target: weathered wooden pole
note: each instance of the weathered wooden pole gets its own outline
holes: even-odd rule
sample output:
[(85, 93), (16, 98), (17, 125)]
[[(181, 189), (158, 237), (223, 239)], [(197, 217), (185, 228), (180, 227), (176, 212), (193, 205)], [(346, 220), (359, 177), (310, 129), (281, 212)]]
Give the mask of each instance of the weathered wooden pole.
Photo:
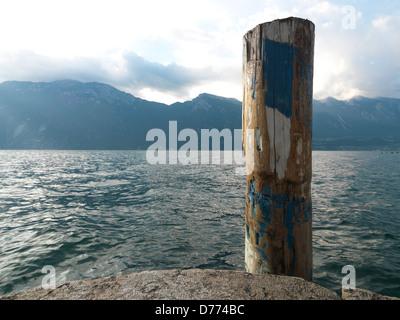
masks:
[(314, 25), (312, 21), (291, 17), (261, 24), (246, 33), (244, 37), (243, 66), (243, 89), (242, 133), (247, 166), (247, 189), (245, 209), (245, 270), (252, 273), (270, 273), (302, 277), (307, 280), (312, 280), (312, 206), (311, 202), (312, 118), (313, 65), (314, 55)]

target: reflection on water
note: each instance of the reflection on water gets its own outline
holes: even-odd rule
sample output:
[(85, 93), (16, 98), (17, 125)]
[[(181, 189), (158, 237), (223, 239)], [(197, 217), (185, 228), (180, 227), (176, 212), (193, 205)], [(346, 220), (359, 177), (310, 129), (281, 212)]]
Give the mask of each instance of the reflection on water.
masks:
[(53, 265), (56, 269), (58, 281), (92, 278), (140, 270), (195, 267), (229, 269), (241, 269), (243, 265), (241, 255), (244, 242), (241, 234), (244, 198), (240, 191), (245, 183), (245, 176), (234, 174), (235, 165), (196, 165), (192, 166), (172, 165), (147, 165), (144, 152), (122, 151), (103, 152), (87, 151), (1, 151), (0, 156), (0, 177), (1, 181), (0, 202), (0, 266), (1, 272), (0, 291), (4, 293), (41, 285), (41, 268), (45, 265)]
[(389, 295), (400, 296), (400, 278), (398, 274), (400, 263), (400, 207), (396, 201), (399, 197), (400, 177), (400, 157), (380, 154), (376, 152), (313, 152), (313, 183), (312, 187), (313, 209), (314, 274), (317, 282), (334, 289), (339, 293), (341, 284), (341, 268), (348, 263), (356, 268), (356, 286)]
[[(40, 286), (42, 277), (41, 268), (47, 264), (56, 268), (57, 282), (100, 277), (142, 270), (180, 268), (206, 268), (244, 270), (244, 207), (246, 184), (243, 165), (235, 163), (222, 165), (148, 165), (144, 151), (0, 151), (0, 294)], [(344, 265), (354, 265), (357, 272), (357, 286), (381, 293), (400, 296), (400, 282), (398, 274), (400, 259), (399, 241), (400, 237), (399, 198), (400, 165), (399, 156), (369, 152), (313, 152), (313, 235), (314, 281), (339, 292), (342, 278), (341, 270)]]

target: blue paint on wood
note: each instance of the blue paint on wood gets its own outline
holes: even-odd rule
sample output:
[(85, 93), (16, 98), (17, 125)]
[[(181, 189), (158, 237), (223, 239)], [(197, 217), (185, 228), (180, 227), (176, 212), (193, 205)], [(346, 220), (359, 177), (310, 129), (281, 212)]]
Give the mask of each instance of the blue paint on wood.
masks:
[(264, 250), (263, 250), (259, 248), (255, 247), (257, 251), (262, 257), (262, 258), (264, 261), (268, 261), (268, 258)]
[(256, 197), (257, 193), (256, 195), (255, 181), (253, 179), (250, 183), (248, 190), (248, 195), (247, 197), (251, 207), (251, 212), (253, 219), (255, 215), (255, 210), (256, 200), (255, 202)]
[(265, 236), (266, 224), (259, 221), (258, 222), (259, 226), (259, 230), (258, 230), (261, 237), (264, 237)]
[(286, 206), (285, 219), (285, 226), (287, 230), (287, 239), (288, 249), (293, 249), (294, 242), (293, 227), (294, 223), (293, 219), (295, 214), (296, 206), (296, 202), (294, 201), (288, 201)]
[[(304, 111), (305, 124), (310, 130), (312, 126), (312, 91), (313, 67), (308, 62), (308, 58), (301, 54), (299, 48), (295, 48), (292, 44), (278, 42), (267, 39), (263, 39), (263, 86), (266, 90), (265, 95), (265, 105), (277, 109), (288, 118), (292, 117), (294, 74), (294, 62), (296, 62), (297, 70), (299, 77), (297, 84), (299, 86), (306, 86), (306, 94), (309, 105), (302, 108)], [(304, 91), (297, 87), (295, 99), (299, 102), (299, 94)]]
[(259, 245), (259, 242), (260, 236), (258, 232), (255, 232), (255, 239), (256, 245)]
[(248, 201), (251, 205), (251, 209), (252, 217), (255, 217), (255, 206), (259, 206), (262, 216), (263, 219), (266, 224), (270, 223), (271, 205), (271, 191), (270, 187), (267, 187), (260, 193), (256, 191), (255, 182), (256, 181), (252, 180), (251, 179), (250, 184), (248, 191)]
[[(311, 202), (306, 201), (304, 198), (291, 197), (286, 193), (282, 194), (271, 193), (271, 187), (269, 186), (265, 187), (261, 192), (257, 192), (254, 180), (251, 180), (249, 185), (248, 194), (248, 201), (251, 206), (252, 217), (255, 218), (255, 209), (258, 205), (261, 213), (257, 219), (258, 226), (254, 230), (256, 237), (256, 245), (260, 245), (260, 239), (264, 238), (265, 236), (268, 225), (271, 221), (271, 214), (272, 210), (277, 210), (282, 215), (284, 225), (286, 229), (286, 245), (289, 250), (294, 250), (294, 228), (297, 224), (298, 228), (303, 224), (311, 220), (312, 209)], [(265, 242), (263, 247), (265, 249)]]
[(255, 75), (253, 78), (252, 76), (251, 90), (253, 90), (252, 97), (252, 99), (255, 99), (256, 97), (256, 93), (255, 86), (257, 82), (257, 79)]
[(263, 39), (263, 84), (266, 89), (265, 96), (265, 105), (277, 109), (288, 118), (291, 118), (292, 114), (293, 84), (293, 73), (294, 51), (293, 45), (278, 42), (267, 39)]

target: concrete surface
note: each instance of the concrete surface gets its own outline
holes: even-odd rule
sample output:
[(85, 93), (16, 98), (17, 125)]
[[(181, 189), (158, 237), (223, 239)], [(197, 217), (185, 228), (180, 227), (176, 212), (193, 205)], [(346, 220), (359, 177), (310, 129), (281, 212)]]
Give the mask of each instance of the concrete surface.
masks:
[(245, 272), (202, 269), (196, 269), (184, 270), (175, 269), (160, 271), (146, 271), (92, 280), (85, 280), (62, 283), (52, 290), (37, 288), (14, 293), (1, 297), (0, 299), (35, 300), (53, 300), (82, 300), (91, 299), (100, 300), (104, 299), (111, 300), (117, 299), (134, 300), (158, 299), (165, 300), (254, 300), (258, 299), (269, 300), (307, 300), (311, 299), (336, 300), (341, 298), (335, 293), (314, 283), (306, 281), (300, 278), (275, 275), (255, 275)]
[(393, 297), (381, 295), (364, 289), (355, 288), (357, 289), (342, 289), (342, 299), (347, 300), (400, 300), (400, 298)]
[(301, 278), (268, 274), (260, 275), (239, 271), (233, 271), (202, 269), (191, 269), (187, 270), (173, 269), (172, 270), (146, 271), (90, 280), (84, 280), (61, 283), (54, 290), (38, 288), (13, 293), (0, 297), (0, 300), (141, 300), (338, 300), (342, 299), (347, 300), (400, 300), (400, 299), (381, 295), (362, 289), (350, 289), (342, 290), (342, 297), (330, 290), (314, 283), (306, 281)]

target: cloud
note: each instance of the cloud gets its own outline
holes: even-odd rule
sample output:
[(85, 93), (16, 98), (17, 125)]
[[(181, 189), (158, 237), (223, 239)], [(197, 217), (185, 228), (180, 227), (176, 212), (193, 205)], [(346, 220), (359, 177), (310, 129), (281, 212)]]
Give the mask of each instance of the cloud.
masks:
[[(400, 97), (400, 61), (398, 57), (400, 56), (400, 45), (397, 34), (400, 27), (400, 12), (398, 11), (382, 17), (378, 15), (369, 20), (363, 19), (358, 20), (354, 30), (340, 30), (339, 34), (333, 39), (332, 44), (329, 44), (329, 33), (321, 41), (321, 51), (327, 53), (328, 49), (332, 49), (332, 61), (338, 62), (343, 61), (342, 65), (336, 63), (335, 66), (339, 72), (328, 72), (325, 79), (330, 78), (329, 82), (322, 88), (326, 95), (334, 95), (344, 98), (349, 98), (356, 92), (361, 95), (372, 97), (381, 96), (396, 97)], [(335, 86), (337, 88), (336, 92), (332, 90)]]
[(123, 84), (131, 86), (138, 89), (147, 88), (157, 89), (159, 91), (185, 94), (189, 88), (199, 84), (204, 81), (208, 81), (212, 79), (216, 76), (213, 72), (205, 69), (196, 69), (184, 67), (175, 63), (172, 63), (164, 65), (156, 62), (151, 62), (141, 57), (134, 53), (129, 53), (124, 56), (125, 61), (126, 73), (122, 80)]
[(372, 21), (372, 25), (377, 28), (387, 29), (387, 24), (391, 17), (389, 16), (385, 16), (387, 17), (379, 17), (375, 19)]
[(331, 96), (341, 99), (347, 99), (355, 95), (400, 97), (400, 43), (398, 39), (398, 31), (400, 27), (400, 14), (399, 7), (387, 9), (384, 6), (360, 3), (312, 0), (276, 2), (267, 0), (264, 8), (257, 13), (248, 17), (244, 23), (249, 29), (260, 23), (290, 16), (296, 16), (308, 19), (314, 22), (316, 26), (314, 58), (314, 97), (319, 99)]
[(24, 1), (27, 9), (19, 14), (21, 5), (10, 1), (9, 7), (0, 3), (0, 29), (9, 30), (0, 34), (0, 80), (20, 80), (47, 81), (68, 78), (84, 81), (97, 81), (107, 83), (146, 99), (184, 100), (202, 92), (207, 92), (242, 99), (242, 38), (245, 33), (260, 23), (290, 16), (296, 16), (312, 20), (316, 26), (314, 74), (314, 97), (319, 98), (330, 96), (346, 99), (355, 94), (370, 96), (383, 95), (400, 97), (400, 43), (397, 38), (400, 25), (400, 13), (398, 5), (393, 4), (389, 7), (371, 3), (322, 0), (291, 0), (278, 2), (274, 0), (260, 0), (256, 1), (232, 0), (192, 2), (176, 0), (166, 1), (149, 0), (140, 4), (129, 0), (103, 1), (83, 1), (74, 0), (57, 2), (44, 0), (38, 2)]
[(107, 75), (103, 74), (100, 61), (89, 58), (77, 58), (71, 59), (48, 57), (38, 54), (32, 51), (24, 50), (16, 52), (0, 52), (0, 81), (10, 80), (33, 81), (50, 81), (69, 78), (81, 81), (89, 81), (95, 79), (100, 81), (105, 80)]
[(87, 82), (92, 81), (104, 82), (120, 88), (124, 88), (137, 95), (145, 88), (178, 97), (187, 96), (191, 88), (197, 85), (219, 79), (221, 75), (211, 69), (203, 68), (198, 69), (181, 66), (176, 63), (164, 64), (149, 61), (133, 52), (121, 54), (110, 53), (106, 56), (89, 58), (75, 57), (70, 59), (46, 57), (31, 51), (21, 51), (7, 54), (3, 52), (0, 56), (1, 81), (10, 80), (33, 81), (52, 81), (62, 79), (69, 79)]

